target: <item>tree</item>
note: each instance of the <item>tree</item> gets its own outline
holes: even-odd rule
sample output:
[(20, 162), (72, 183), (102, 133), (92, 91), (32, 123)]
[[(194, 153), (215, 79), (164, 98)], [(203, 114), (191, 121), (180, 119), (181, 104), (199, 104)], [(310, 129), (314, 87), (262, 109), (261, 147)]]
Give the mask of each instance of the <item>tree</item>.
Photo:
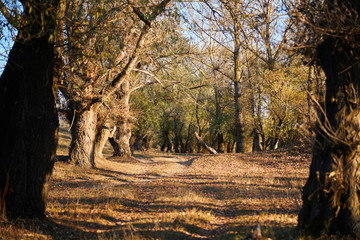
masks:
[(131, 130), (132, 118), (130, 110), (130, 98), (131, 94), (134, 89), (130, 89), (130, 85), (128, 81), (125, 81), (121, 86), (117, 93), (119, 100), (116, 104), (116, 107), (120, 107), (121, 114), (119, 114), (116, 117), (117, 135), (110, 139), (110, 142), (114, 149), (114, 153), (113, 156), (128, 157), (132, 155), (131, 147), (130, 146)]
[[(194, 19), (193, 28), (198, 37), (207, 48), (212, 50), (201, 59), (202, 64), (212, 69), (225, 79), (233, 82), (234, 108), (235, 116), (234, 121), (236, 140), (237, 152), (245, 150), (245, 144), (250, 133), (253, 137), (253, 150), (259, 150), (268, 148), (273, 149), (279, 144), (282, 125), (285, 121), (283, 116), (276, 114), (272, 105), (277, 105), (276, 96), (271, 96), (271, 89), (265, 89), (266, 82), (269, 82), (267, 78), (277, 72), (285, 72), (290, 65), (287, 53), (284, 49), (287, 41), (292, 23), (285, 18), (284, 1), (278, 0), (227, 1), (216, 1), (204, 0), (202, 7), (197, 3), (192, 5), (192, 9), (196, 12)], [(263, 123), (274, 122), (271, 131), (267, 130)], [(250, 125), (253, 131), (245, 131), (245, 127)], [(210, 47), (213, 43), (216, 47)]]
[[(214, 66), (214, 70), (218, 71), (233, 82), (234, 93), (233, 97), (234, 101), (234, 116), (236, 143), (236, 152), (245, 152), (245, 123), (244, 116), (245, 112), (244, 99), (245, 92), (244, 90), (243, 63), (242, 65), (243, 60), (241, 41), (241, 27), (242, 21), (241, 14), (243, 10), (243, 6), (242, 2), (237, 0), (233, 1), (215, 1), (205, 0), (203, 5), (195, 4), (189, 6), (194, 9), (195, 13), (201, 17), (200, 22), (196, 16), (193, 20), (194, 26), (193, 28), (195, 32), (199, 32), (199, 37), (203, 38), (202, 33), (209, 39), (204, 40), (205, 42), (212, 41), (217, 42), (218, 47), (224, 49), (226, 52), (227, 58), (231, 59), (231, 63), (227, 62), (225, 70), (223, 66)], [(214, 34), (211, 32), (219, 32), (222, 34)], [(207, 6), (207, 10), (203, 9)], [(209, 21), (204, 21), (205, 18)]]
[(0, 195), (5, 198), (0, 207), (5, 207), (6, 215), (11, 218), (24, 217), (28, 218), (39, 217), (44, 217), (47, 199), (48, 183), (53, 167), (57, 141), (58, 120), (54, 95), (57, 69), (54, 49), (55, 31), (58, 23), (61, 19), (60, 0), (44, 1), (28, 0), (30, 1), (20, 1), (21, 5), (15, 12), (0, 0), (0, 9), (3, 15), (10, 24), (17, 29), (17, 35), (13, 46), (9, 54), (8, 61), (0, 79), (0, 110), (3, 115), (0, 121), (0, 130), (6, 141), (0, 145)]
[(359, 133), (360, 119), (359, 91), (360, 75), (360, 65), (359, 24), (360, 2), (355, 0), (338, 1), (334, 0), (324, 1), (302, 1), (300, 6), (296, 6), (294, 13), (300, 29), (306, 34), (300, 35), (298, 42), (314, 48), (305, 48), (305, 53), (309, 56), (313, 56), (322, 68), (326, 76), (326, 91), (325, 102), (318, 104), (322, 113), (316, 128), (316, 140), (313, 151), (313, 156), (310, 168), (309, 177), (303, 189), (303, 205), (299, 214), (299, 227), (307, 234), (318, 235), (339, 232), (360, 238), (360, 219), (359, 170), (358, 172), (360, 154), (359, 149), (360, 137)]
[[(82, 4), (73, 3), (72, 8), (68, 11), (69, 21), (66, 25), (67, 29), (68, 56), (65, 60), (69, 62), (67, 66), (70, 82), (66, 80), (61, 88), (64, 95), (68, 100), (70, 109), (73, 115), (73, 122), (71, 130), (72, 138), (69, 154), (71, 162), (86, 168), (91, 168), (95, 166), (94, 150), (96, 141), (97, 112), (101, 104), (108, 102), (113, 95), (128, 79), (130, 72), (134, 70), (141, 57), (140, 52), (148, 43), (148, 38), (156, 18), (164, 11), (167, 5), (171, 0), (164, 0), (154, 4), (148, 5), (140, 1), (135, 3), (121, 2), (107, 2), (102, 4), (82, 2)], [(112, 34), (115, 28), (123, 34), (116, 35)], [(116, 14), (116, 18), (110, 13)], [(108, 37), (103, 38), (104, 34)]]

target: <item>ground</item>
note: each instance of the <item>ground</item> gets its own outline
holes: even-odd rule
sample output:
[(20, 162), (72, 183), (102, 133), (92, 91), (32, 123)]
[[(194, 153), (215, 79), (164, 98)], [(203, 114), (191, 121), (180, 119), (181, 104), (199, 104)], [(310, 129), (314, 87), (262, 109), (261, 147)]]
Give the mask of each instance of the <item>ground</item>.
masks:
[(96, 159), (96, 169), (85, 170), (65, 162), (69, 136), (62, 132), (58, 152), (58, 157), (51, 180), (46, 221), (35, 220), (29, 221), (20, 220), (12, 223), (4, 221), (0, 223), (0, 239), (164, 239), (243, 239), (253, 231), (254, 227), (260, 224), (264, 239), (298, 239), (297, 224), (297, 217), (301, 204), (301, 189), (308, 175), (311, 153), (311, 147), (303, 145), (296, 145), (278, 150), (258, 153), (209, 155), (203, 154), (167, 154), (155, 150), (147, 152), (137, 152), (132, 159), (110, 158), (110, 148), (105, 149), (106, 159)]

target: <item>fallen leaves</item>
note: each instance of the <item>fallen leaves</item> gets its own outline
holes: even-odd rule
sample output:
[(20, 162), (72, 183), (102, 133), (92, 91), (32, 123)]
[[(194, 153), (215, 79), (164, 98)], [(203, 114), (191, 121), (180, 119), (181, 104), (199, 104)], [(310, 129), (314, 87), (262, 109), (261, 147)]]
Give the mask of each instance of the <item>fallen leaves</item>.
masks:
[[(26, 238), (51, 239), (199, 239), (211, 239), (225, 238), (242, 239), (259, 223), (262, 227), (262, 234), (264, 238), (279, 239), (284, 235), (296, 235), (295, 229), (300, 200), (300, 190), (306, 180), (310, 162), (310, 156), (308, 152), (293, 148), (288, 151), (284, 150), (268, 152), (243, 154), (195, 155), (175, 155), (160, 153), (149, 153), (138, 161), (130, 161), (124, 162), (115, 158), (99, 161), (97, 169), (87, 170), (81, 169), (62, 162), (56, 163), (50, 187), (48, 215), (55, 223), (40, 224), (39, 228), (17, 227), (18, 234)], [(0, 224), (0, 239), (5, 237), (3, 230), (7, 224)]]

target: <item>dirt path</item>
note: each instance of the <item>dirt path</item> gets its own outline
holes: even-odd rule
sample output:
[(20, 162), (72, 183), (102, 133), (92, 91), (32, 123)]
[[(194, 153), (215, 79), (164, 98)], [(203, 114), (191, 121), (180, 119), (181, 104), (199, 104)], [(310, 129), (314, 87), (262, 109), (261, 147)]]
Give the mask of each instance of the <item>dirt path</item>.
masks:
[(57, 163), (52, 181), (50, 197), (49, 217), (58, 224), (73, 229), (72, 235), (88, 239), (217, 239), (221, 238), (242, 239), (251, 232), (254, 226), (261, 224), (264, 235), (272, 239), (290, 239), (296, 236), (295, 229), (300, 202), (300, 189), (306, 180), (309, 163), (309, 155), (295, 148), (284, 151), (244, 154), (198, 155), (165, 154), (156, 152), (136, 154), (134, 159), (127, 160), (112, 158), (105, 160), (97, 159), (97, 168), (93, 170), (85, 170), (63, 163)]
[(56, 162), (50, 186), (49, 203), (47, 211), (48, 221), (31, 221), (21, 225), (25, 233), (19, 237), (45, 239), (245, 239), (246, 235), (252, 232), (255, 225), (260, 224), (265, 239), (297, 239), (297, 233), (295, 229), (300, 203), (300, 190), (307, 178), (310, 160), (309, 150), (298, 147), (293, 147), (284, 150), (271, 152), (242, 154), (196, 155), (168, 154), (157, 152), (137, 153), (133, 159), (126, 160), (117, 158), (97, 159), (96, 168), (87, 170), (62, 162)]
[[(121, 172), (130, 176), (132, 175), (136, 180), (136, 182), (140, 182), (163, 178), (168, 177), (174, 177), (182, 174), (186, 171), (193, 161), (195, 159), (200, 156), (192, 155), (182, 155), (164, 154), (160, 155), (158, 154), (152, 155), (146, 154), (135, 154), (133, 159), (127, 160), (125, 161), (121, 159), (115, 158), (110, 158), (107, 160), (102, 160), (98, 159), (97, 164), (98, 169), (112, 170), (121, 169)], [(143, 178), (144, 175), (148, 176), (148, 178)]]

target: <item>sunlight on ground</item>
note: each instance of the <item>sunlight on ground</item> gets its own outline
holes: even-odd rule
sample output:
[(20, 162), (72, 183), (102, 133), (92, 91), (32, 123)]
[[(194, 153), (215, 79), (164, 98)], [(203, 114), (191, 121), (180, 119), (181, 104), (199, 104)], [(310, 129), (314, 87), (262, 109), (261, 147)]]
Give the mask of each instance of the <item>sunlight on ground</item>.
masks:
[[(260, 223), (264, 237), (272, 239), (297, 239), (296, 224), (301, 202), (300, 190), (305, 182), (308, 172), (310, 156), (295, 149), (295, 152), (285, 151), (244, 154), (198, 155), (167, 154), (154, 151), (145, 153), (137, 152), (134, 159), (123, 160), (118, 158), (96, 159), (96, 169), (85, 170), (64, 162), (56, 162), (50, 186), (49, 201), (47, 210), (48, 222), (44, 223), (36, 222), (13, 226), (11, 234), (27, 239), (244, 239), (247, 234), (251, 233), (256, 225)], [(58, 155), (65, 155), (70, 139), (65, 131), (61, 137)], [(0, 236), (12, 236), (3, 231)]]

